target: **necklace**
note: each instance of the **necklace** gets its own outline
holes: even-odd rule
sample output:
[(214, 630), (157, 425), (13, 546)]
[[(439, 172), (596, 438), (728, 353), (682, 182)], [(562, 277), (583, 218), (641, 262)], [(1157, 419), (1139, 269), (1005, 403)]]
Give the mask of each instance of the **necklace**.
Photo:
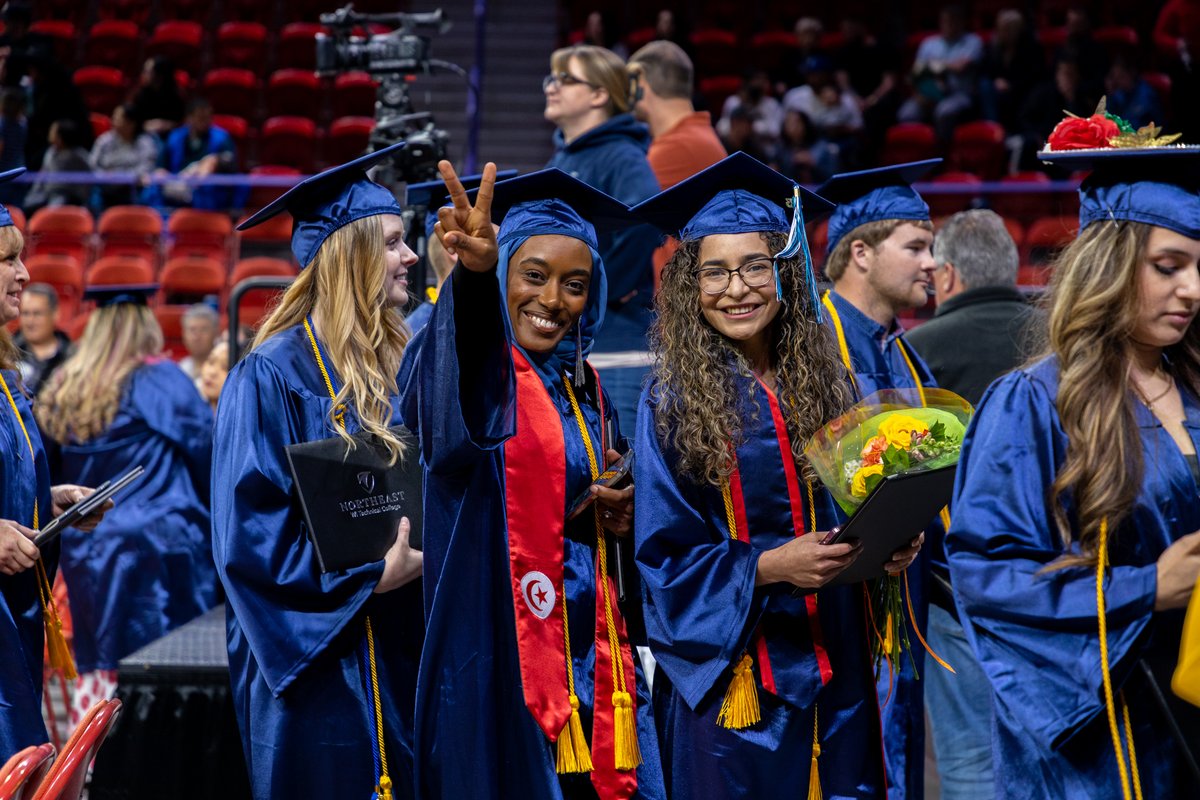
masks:
[(1172, 374), (1163, 370), (1166, 376), (1167, 382), (1166, 386), (1159, 394), (1152, 398), (1148, 398), (1138, 382), (1134, 379), (1133, 384), (1136, 393), (1149, 410), (1153, 413), (1155, 404), (1169, 394), (1175, 388), (1175, 380)]

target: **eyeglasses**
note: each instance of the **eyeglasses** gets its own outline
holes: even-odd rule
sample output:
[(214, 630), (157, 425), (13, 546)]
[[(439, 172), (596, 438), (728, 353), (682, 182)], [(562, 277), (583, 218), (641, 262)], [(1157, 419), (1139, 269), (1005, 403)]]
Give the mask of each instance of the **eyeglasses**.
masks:
[(552, 84), (557, 88), (563, 88), (576, 85), (584, 85), (594, 89), (600, 88), (596, 85), (573, 75), (568, 72), (561, 72), (559, 73), (552, 73), (545, 76), (542, 83), (543, 91), (548, 90)]
[(767, 260), (757, 260), (745, 264), (733, 270), (717, 267), (708, 267), (701, 269), (696, 272), (698, 283), (703, 292), (710, 295), (720, 295), (728, 289), (734, 274), (738, 274), (745, 286), (752, 288), (758, 288), (766, 285), (772, 281), (774, 276), (774, 267), (772, 262)]

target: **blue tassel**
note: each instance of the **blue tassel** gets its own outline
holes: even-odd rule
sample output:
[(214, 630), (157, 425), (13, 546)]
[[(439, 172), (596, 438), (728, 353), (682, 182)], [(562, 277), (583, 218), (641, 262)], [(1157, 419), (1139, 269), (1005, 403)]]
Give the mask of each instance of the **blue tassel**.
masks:
[(778, 260), (793, 258), (799, 254), (803, 256), (805, 275), (810, 305), (816, 316), (818, 323), (822, 322), (823, 315), (821, 309), (811, 255), (805, 231), (805, 224), (802, 208), (799, 186), (794, 183), (792, 201), (793, 215), (787, 241), (783, 250), (776, 254), (774, 266), (777, 292), (777, 299), (782, 301), (782, 294), (778, 272)]

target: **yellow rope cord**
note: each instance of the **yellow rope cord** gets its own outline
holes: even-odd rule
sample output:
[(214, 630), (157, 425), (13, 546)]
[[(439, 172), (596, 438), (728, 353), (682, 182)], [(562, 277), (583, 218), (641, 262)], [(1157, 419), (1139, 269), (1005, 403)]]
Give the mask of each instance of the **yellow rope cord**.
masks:
[(1102, 680), (1106, 711), (1121, 783), (1123, 797), (1127, 800), (1141, 799), (1142, 795), (1129, 718), (1129, 712), (1122, 695), (1123, 714), (1128, 747), (1134, 782), (1134, 792), (1131, 792), (1130, 775), (1126, 765), (1117, 718), (1111, 679), (1107, 638), (1107, 618), (1103, 587), (1103, 580), (1108, 560), (1107, 539), (1108, 530), (1106, 517), (1100, 523), (1097, 555), (1096, 588)]
[[(368, 650), (369, 675), (373, 694), (376, 730), (381, 770), (378, 789), (381, 800), (390, 800), (392, 783), (388, 773), (387, 762), (375, 652), (375, 643), (370, 616), (365, 616), (365, 633)], [(332, 401), (336, 401), (336, 395), (328, 372), (320, 351), (316, 338), (307, 318), (304, 318), (304, 327), (310, 342), (315, 359)], [(334, 418), (339, 426), (344, 427), (344, 409), (334, 409)]]
[(851, 384), (857, 395), (859, 392), (857, 379), (848, 349), (842, 324), (837, 310), (830, 297), (830, 291), (826, 290), (821, 301), (829, 314), (834, 327), (841, 357)]
[(898, 347), (913, 378), (920, 400), (922, 407), (926, 406), (926, 399), (923, 386), (918, 373), (902, 339), (897, 338), (896, 342)]
[[(637, 744), (635, 728), (632, 743), (616, 731), (619, 716), (621, 722), (626, 722), (625, 715), (632, 712), (632, 701), (628, 692), (623, 662), (607, 576), (607, 541), (600, 521), (599, 510), (594, 504), (593, 512), (597, 545), (597, 583), (603, 599), (606, 629), (610, 652), (611, 667), (614, 680), (614, 693), (612, 699), (614, 718), (614, 736), (622, 741), (617, 751), (627, 750), (627, 757), (622, 758), (619, 751), (617, 769), (632, 769), (643, 762)], [(593, 482), (599, 477), (600, 472), (592, 440), (570, 381), (564, 378), (563, 384), (587, 453), (591, 478)]]

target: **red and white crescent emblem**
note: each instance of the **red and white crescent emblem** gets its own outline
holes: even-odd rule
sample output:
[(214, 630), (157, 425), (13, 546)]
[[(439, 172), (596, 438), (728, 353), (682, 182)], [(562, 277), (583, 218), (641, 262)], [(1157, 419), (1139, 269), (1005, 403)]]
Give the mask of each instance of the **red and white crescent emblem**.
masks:
[(555, 607), (556, 593), (554, 586), (548, 577), (540, 571), (530, 571), (523, 576), (520, 583), (521, 592), (524, 599), (531, 612), (540, 619), (546, 619)]

